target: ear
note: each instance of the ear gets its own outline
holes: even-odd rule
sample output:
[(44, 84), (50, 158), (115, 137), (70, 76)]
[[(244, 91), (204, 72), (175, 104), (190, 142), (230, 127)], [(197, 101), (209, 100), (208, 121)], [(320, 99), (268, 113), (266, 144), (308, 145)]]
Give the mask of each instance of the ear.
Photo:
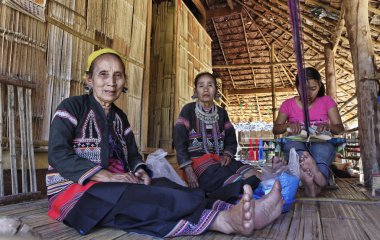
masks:
[(93, 87), (93, 81), (89, 74), (86, 74), (85, 80), (87, 85), (91, 87)]
[(194, 87), (194, 92), (193, 96), (190, 97), (193, 99), (199, 98), (198, 97), (198, 96), (196, 92), (196, 90)]

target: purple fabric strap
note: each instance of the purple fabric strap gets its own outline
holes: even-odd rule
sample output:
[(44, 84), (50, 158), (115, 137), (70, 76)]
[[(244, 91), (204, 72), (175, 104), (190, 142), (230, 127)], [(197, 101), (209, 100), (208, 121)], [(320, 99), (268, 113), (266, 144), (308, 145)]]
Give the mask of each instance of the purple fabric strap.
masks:
[(309, 115), (307, 97), (306, 81), (304, 68), (303, 61), (303, 50), (301, 30), (302, 26), (301, 22), (300, 9), (300, 4), (299, 0), (288, 0), (288, 4), (293, 32), (294, 46), (296, 57), (297, 67), (297, 71), (301, 88), (301, 94), (300, 92), (301, 100), (303, 105), (304, 119), (305, 130), (307, 131), (307, 136), (309, 136)]

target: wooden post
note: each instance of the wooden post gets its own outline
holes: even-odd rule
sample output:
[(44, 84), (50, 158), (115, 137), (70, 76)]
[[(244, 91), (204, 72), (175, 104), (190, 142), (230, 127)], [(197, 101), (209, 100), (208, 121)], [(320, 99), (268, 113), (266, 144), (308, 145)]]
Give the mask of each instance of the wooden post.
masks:
[(2, 147), (1, 147), (3, 142), (2, 138), (3, 134), (3, 102), (2, 89), (2, 85), (0, 82), (0, 101), (1, 99), (0, 106), (0, 197), (4, 196), (4, 188), (3, 165), (4, 161), (3, 160), (3, 154)]
[(379, 173), (380, 155), (380, 105), (377, 101), (377, 94), (379, 89), (379, 85), (375, 79), (376, 70), (374, 54), (372, 45), (371, 33), (368, 18), (368, 0), (344, 0), (345, 18), (345, 22), (349, 40), (354, 69), (355, 81), (357, 90), (359, 125), (359, 132), (361, 151), (361, 156), (363, 164), (364, 182), (367, 187), (372, 186), (372, 174)]
[[(150, 35), (151, 37), (152, 19), (152, 1), (148, 1), (147, 18), (146, 40), (145, 47), (145, 65), (143, 82), (142, 99), (142, 113), (141, 115), (142, 123), (140, 126), (140, 135), (141, 133), (140, 142), (140, 147), (143, 152), (148, 145), (148, 135), (149, 115), (149, 99), (150, 77), (150, 56), (151, 51), (150, 47), (151, 43)], [(154, 112), (152, 108), (150, 111)]]
[(335, 67), (334, 55), (333, 46), (330, 42), (325, 45), (325, 68), (326, 88), (326, 94), (328, 95), (336, 101), (337, 88), (336, 86)]
[[(274, 65), (271, 65), (271, 73), (272, 95), (272, 107), (273, 123), (275, 122), (276, 118), (276, 104), (275, 87), (274, 70)], [(275, 60), (274, 54), (274, 45), (272, 42), (271, 47), (271, 52), (270, 54), (271, 58), (271, 62), (272, 64)]]

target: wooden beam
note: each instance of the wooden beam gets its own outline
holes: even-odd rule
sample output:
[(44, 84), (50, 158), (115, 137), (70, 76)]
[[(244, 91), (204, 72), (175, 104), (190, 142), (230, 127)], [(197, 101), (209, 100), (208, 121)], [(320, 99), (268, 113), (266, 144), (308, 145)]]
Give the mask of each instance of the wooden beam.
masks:
[[(268, 47), (269, 48), (270, 48), (270, 44), (269, 43), (266, 39), (261, 29), (255, 22), (253, 18), (247, 9), (244, 7), (245, 12), (247, 13), (251, 20), (252, 21), (252, 25), (256, 27), (256, 28), (259, 32), (262, 38)], [(286, 66), (282, 65), (281, 66), (281, 67), (287, 77), (292, 87), (294, 84), (287, 71), (287, 70), (289, 71), (290, 70), (284, 67)], [(274, 38), (270, 35), (273, 41), (272, 43), (277, 40), (278, 41), (276, 38)], [(275, 56), (276, 62), (279, 62), (279, 60), (277, 56)], [(282, 44), (281, 41), (280, 44)], [(251, 64), (253, 63), (251, 62), (250, 62)]]
[[(227, 59), (224, 52), (222, 44), (220, 40), (220, 39), (217, 28), (216, 27), (215, 21), (212, 19), (213, 26), (217, 37), (220, 48), (222, 52), (223, 57), (225, 61), (226, 65), (228, 65)], [(236, 88), (235, 85), (235, 83), (230, 71), (230, 69), (228, 69), (228, 72), (232, 83), (234, 88)]]
[(206, 26), (206, 19), (207, 13), (206, 9), (201, 0), (192, 0), (192, 1), (198, 10), (201, 15), (201, 19), (199, 19), (200, 24), (204, 27)]
[(232, 11), (229, 7), (221, 8), (220, 8), (209, 10), (206, 11), (206, 17), (207, 19), (221, 17), (230, 15), (237, 14), (241, 13), (242, 9), (242, 6), (238, 5)]
[[(214, 64), (213, 69), (232, 69), (241, 68), (260, 67), (264, 67), (290, 64), (294, 65), (297, 62), (294, 60), (290, 61), (277, 62), (269, 63), (271, 62), (265, 63), (261, 63), (243, 64), (225, 65), (215, 65)], [(305, 59), (304, 62), (323, 62), (326, 60), (323, 58), (320, 58), (316, 59)]]
[(344, 17), (345, 13), (344, 8), (341, 11), (338, 22), (335, 33), (332, 38), (333, 52), (335, 53), (337, 48), (339, 45), (340, 38), (341, 38), (344, 27)]
[[(338, 15), (340, 14), (340, 11), (325, 4), (321, 3), (321, 1), (309, 0), (305, 0), (305, 4), (309, 4), (317, 6), (321, 6), (322, 7), (329, 12), (332, 12)], [(376, 13), (374, 14), (380, 15), (380, 10), (372, 7), (368, 6), (368, 10), (371, 12)], [(380, 31), (380, 29), (378, 27), (374, 26), (370, 26), (371, 30), (378, 31)], [(368, 2), (368, 0), (365, 0), (365, 2), (369, 3)], [(364, 3), (364, 1), (362, 2)]]
[(232, 0), (227, 0), (227, 3), (230, 9), (233, 10), (234, 10), (234, 5)]
[[(251, 89), (240, 89), (228, 90), (228, 95), (251, 95), (265, 93), (272, 93), (272, 88), (255, 88)], [(283, 88), (275, 88), (275, 92), (280, 93), (292, 92), (291, 93), (295, 92), (295, 89), (290, 87), (287, 87)]]
[(374, 61), (375, 57), (372, 45), (372, 40), (368, 16), (368, 0), (344, 0), (343, 3), (345, 10), (345, 23), (349, 40), (352, 59), (354, 69), (358, 103), (358, 122), (361, 150), (361, 154), (364, 176), (364, 182), (367, 187), (372, 187), (372, 174), (379, 173), (380, 157), (380, 106), (377, 100), (379, 88), (377, 81), (369, 81), (365, 79), (371, 79), (377, 74), (377, 68)]
[(329, 43), (325, 45), (325, 69), (326, 89), (326, 94), (336, 101), (337, 93), (337, 88), (335, 72), (335, 64), (334, 57), (333, 44)]
[(32, 83), (25, 78), (25, 79), (18, 77), (9, 77), (4, 75), (0, 75), (0, 83), (3, 83), (7, 85), (10, 85), (32, 89), (34, 89), (38, 86), (37, 85), (36, 83)]
[[(243, 28), (244, 33), (244, 37), (246, 45), (248, 56), (250, 64), (252, 64), (251, 53), (249, 49), (249, 46), (247, 38), (246, 30), (244, 21), (243, 16), (241, 13), (240, 16)], [(252, 74), (252, 78), (254, 83), (255, 88), (256, 86), (255, 75), (253, 67), (251, 67)]]
[[(271, 65), (271, 85), (272, 103), (272, 110), (273, 124), (275, 123), (276, 117), (276, 102), (275, 85), (274, 67), (274, 65)], [(270, 47), (271, 52), (270, 50), (271, 61), (272, 63), (275, 61), (274, 44), (272, 43)]]
[[(302, 26), (307, 29), (313, 33), (313, 34), (310, 34), (305, 31), (303, 31), (303, 35), (306, 36), (312, 40), (312, 42), (322, 48), (324, 48), (324, 44), (319, 40), (314, 37), (313, 35), (314, 34), (318, 35), (321, 39), (324, 39), (325, 37), (320, 35), (320, 34), (313, 29), (308, 26), (306, 24)], [(262, 8), (263, 6), (262, 5), (265, 5), (269, 7), (269, 9), (264, 7), (264, 8), (269, 11), (271, 11), (271, 9), (277, 9), (277, 11), (286, 15), (284, 12), (273, 5), (268, 3), (264, 1), (259, 2), (262, 3), (261, 6)], [(319, 49), (315, 48), (312, 44), (309, 44), (305, 39), (304, 44), (316, 51), (317, 53), (322, 54)], [(345, 62), (347, 64), (351, 66), (353, 64), (352, 63), (348, 61), (342, 56), (338, 54), (339, 57), (341, 57), (341, 60)], [(277, 15), (278, 18), (283, 19), (281, 20), (287, 22), (287, 20), (280, 16), (282, 15)], [(254, 2), (253, 3), (257, 6), (259, 6), (258, 3)], [(343, 51), (347, 51), (345, 49), (341, 48), (339, 48)], [(301, 16), (304, 17), (304, 16), (305, 15)]]

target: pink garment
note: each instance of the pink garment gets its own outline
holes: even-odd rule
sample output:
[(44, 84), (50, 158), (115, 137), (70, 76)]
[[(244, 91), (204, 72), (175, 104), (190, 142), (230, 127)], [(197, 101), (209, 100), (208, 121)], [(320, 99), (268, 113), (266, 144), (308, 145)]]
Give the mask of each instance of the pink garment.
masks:
[[(328, 111), (337, 105), (333, 99), (329, 96), (323, 96), (321, 97), (317, 97), (315, 101), (309, 110), (310, 125), (315, 125), (317, 126), (322, 123), (329, 123)], [(303, 111), (301, 107), (297, 105), (295, 97), (285, 100), (278, 111), (288, 116), (288, 121), (291, 123), (298, 123), (302, 125), (304, 124), (303, 115)]]

